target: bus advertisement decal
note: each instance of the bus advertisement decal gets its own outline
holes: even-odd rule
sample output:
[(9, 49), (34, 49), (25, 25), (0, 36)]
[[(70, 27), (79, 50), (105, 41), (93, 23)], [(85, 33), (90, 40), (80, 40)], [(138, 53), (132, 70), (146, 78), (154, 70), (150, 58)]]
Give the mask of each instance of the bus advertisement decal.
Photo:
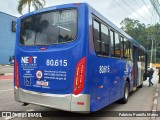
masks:
[(21, 67), (24, 68), (36, 68), (37, 66), (37, 56), (27, 56), (25, 57), (21, 57)]
[(38, 80), (42, 79), (43, 75), (43, 74), (41, 70), (39, 70), (36, 72), (36, 76)]
[(67, 80), (66, 76), (67, 78), (67, 72), (65, 71), (54, 71), (48, 70), (44, 70), (44, 79), (58, 80)]
[(32, 86), (38, 88), (43, 88), (50, 89), (50, 86), (48, 85), (50, 85), (48, 81), (44, 80), (40, 80), (42, 81), (38, 80), (34, 82), (36, 83)]

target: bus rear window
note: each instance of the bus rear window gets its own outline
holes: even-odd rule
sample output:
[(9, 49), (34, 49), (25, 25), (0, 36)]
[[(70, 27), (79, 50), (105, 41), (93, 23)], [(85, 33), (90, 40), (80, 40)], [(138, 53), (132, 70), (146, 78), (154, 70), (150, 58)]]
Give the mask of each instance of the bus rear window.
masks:
[(75, 9), (71, 9), (73, 10), (63, 10), (52, 12), (45, 13), (37, 15), (32, 16), (21, 20), (20, 42), (23, 45), (29, 46), (38, 45), (46, 45), (64, 43), (74, 41), (77, 35), (77, 10)]

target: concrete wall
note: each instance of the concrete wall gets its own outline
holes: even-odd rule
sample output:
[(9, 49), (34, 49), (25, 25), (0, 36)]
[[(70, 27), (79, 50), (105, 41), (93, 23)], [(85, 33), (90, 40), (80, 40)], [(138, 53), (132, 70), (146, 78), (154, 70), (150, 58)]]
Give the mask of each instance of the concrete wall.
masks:
[(12, 32), (12, 21), (16, 21), (17, 18), (13, 16), (0, 12), (0, 64), (8, 64), (9, 62), (9, 57), (14, 55), (14, 50), (16, 37), (16, 33), (14, 32)]

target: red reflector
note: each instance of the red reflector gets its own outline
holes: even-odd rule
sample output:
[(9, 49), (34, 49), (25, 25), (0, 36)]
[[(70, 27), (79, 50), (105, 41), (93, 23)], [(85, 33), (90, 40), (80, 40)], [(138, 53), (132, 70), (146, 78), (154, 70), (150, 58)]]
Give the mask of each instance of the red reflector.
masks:
[(19, 76), (18, 67), (18, 63), (16, 59), (14, 61), (14, 75), (15, 85), (18, 89), (19, 87)]
[(40, 50), (46, 50), (48, 48), (40, 48)]
[(84, 102), (77, 102), (78, 105), (84, 105)]
[(81, 3), (74, 3), (74, 5), (79, 6), (77, 5), (81, 5)]
[(103, 86), (98, 86), (98, 88), (103, 88)]
[(86, 57), (82, 58), (77, 64), (75, 74), (74, 80), (73, 93), (74, 94), (76, 95), (82, 92), (84, 88), (84, 79), (85, 75), (86, 63)]

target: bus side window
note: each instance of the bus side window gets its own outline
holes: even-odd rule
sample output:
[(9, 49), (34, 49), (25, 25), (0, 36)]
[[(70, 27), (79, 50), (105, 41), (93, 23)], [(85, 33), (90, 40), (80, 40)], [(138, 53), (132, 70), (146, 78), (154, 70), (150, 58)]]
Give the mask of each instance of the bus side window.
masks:
[(123, 59), (124, 55), (124, 37), (121, 36), (120, 38), (121, 42), (121, 56)]
[(93, 24), (94, 38), (95, 49), (97, 54), (100, 54), (101, 49), (101, 45), (99, 44), (101, 44), (100, 37), (100, 23), (94, 20)]
[(125, 51), (124, 58), (129, 59), (130, 59), (130, 41), (125, 38), (124, 39), (124, 49)]
[(132, 62), (133, 58), (133, 45), (130, 41), (130, 59)]
[(143, 63), (145, 63), (145, 52), (143, 50)]
[(127, 46), (128, 44), (127, 48), (128, 54), (128, 59), (131, 60), (131, 56), (130, 53), (131, 47), (130, 42), (127, 38)]
[(115, 48), (114, 53), (115, 53), (115, 57), (120, 57), (121, 55), (121, 51), (120, 50), (121, 46), (120, 45), (120, 41), (118, 33), (115, 32), (115, 39), (114, 43), (115, 47), (113, 48)]
[(108, 29), (105, 25), (101, 24), (101, 51), (103, 55), (105, 55), (109, 56), (109, 37), (108, 34), (109, 36)]
[(140, 49), (138, 47), (138, 62), (142, 61), (140, 59)]
[(110, 47), (111, 45), (111, 54), (110, 52), (111, 56), (114, 56), (114, 33), (111, 29), (110, 34), (110, 41), (111, 39), (110, 43), (111, 41)]
[(142, 57), (142, 64), (144, 61), (144, 57), (143, 56), (144, 52), (143, 54), (144, 51), (142, 49), (141, 59)]
[(138, 61), (140, 62), (144, 61), (142, 59), (142, 51), (139, 47), (138, 52)]
[(128, 44), (127, 46), (127, 40), (128, 39), (124, 38), (123, 47), (124, 45), (124, 58), (127, 59), (128, 57), (128, 53), (129, 55), (127, 48)]

